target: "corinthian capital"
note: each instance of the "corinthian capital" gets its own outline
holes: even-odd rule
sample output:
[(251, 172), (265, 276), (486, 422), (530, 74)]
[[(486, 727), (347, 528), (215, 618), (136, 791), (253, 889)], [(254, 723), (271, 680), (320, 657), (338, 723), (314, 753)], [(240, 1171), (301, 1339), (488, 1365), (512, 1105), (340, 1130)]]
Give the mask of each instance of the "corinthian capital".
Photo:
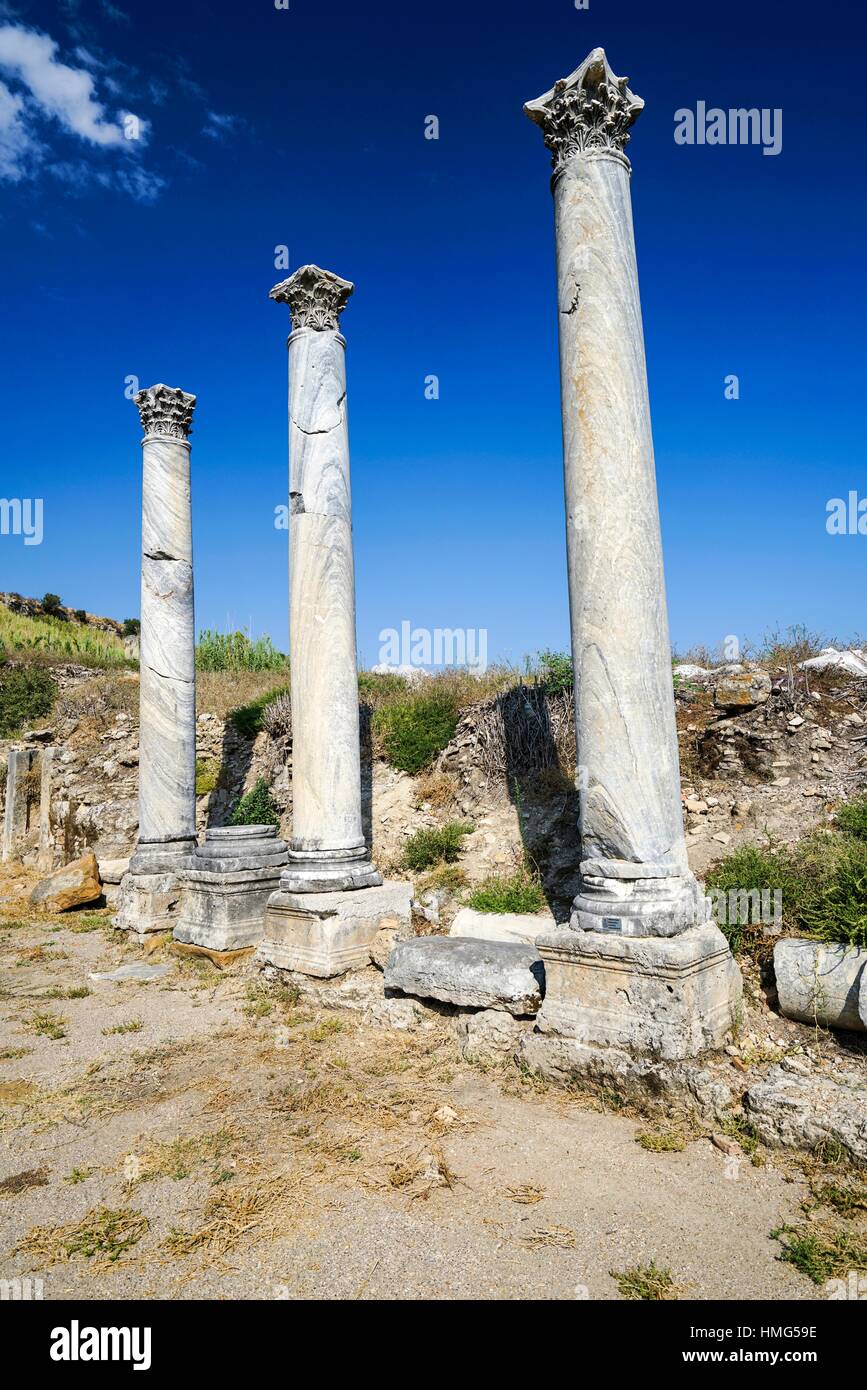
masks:
[(643, 101), (628, 89), (628, 79), (614, 75), (602, 48), (595, 48), (571, 75), (558, 81), (550, 91), (524, 106), (525, 114), (542, 128), (545, 144), (552, 153), (552, 162), (556, 173), (573, 155), (594, 151), (622, 154), (630, 138), (629, 129), (645, 105)]
[(297, 269), (290, 277), (271, 289), (268, 296), (276, 301), (288, 304), (290, 310), (293, 330), (301, 328), (310, 328), (319, 331), (338, 329), (340, 316), (354, 290), (354, 285), (333, 273), (311, 264)]
[(177, 388), (157, 384), (138, 392), (134, 398), (139, 411), (145, 435), (162, 435), (186, 440), (191, 432), (193, 411), (196, 404), (196, 397)]

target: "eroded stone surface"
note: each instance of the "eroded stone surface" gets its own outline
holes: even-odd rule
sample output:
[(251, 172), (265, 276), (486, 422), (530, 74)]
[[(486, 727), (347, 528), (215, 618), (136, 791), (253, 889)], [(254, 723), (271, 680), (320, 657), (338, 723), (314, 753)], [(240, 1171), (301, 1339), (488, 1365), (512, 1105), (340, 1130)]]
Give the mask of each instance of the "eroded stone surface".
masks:
[(745, 1107), (761, 1138), (770, 1145), (813, 1149), (826, 1140), (838, 1141), (859, 1163), (867, 1163), (867, 1105), (864, 1098), (863, 1079), (855, 1074), (837, 1081), (812, 1074), (805, 1077), (782, 1063), (771, 1070), (765, 1080), (750, 1087), (745, 1098)]
[(516, 1016), (535, 1014), (538, 1009), (544, 992), (544, 970), (535, 947), (513, 943), (427, 936), (397, 942), (387, 965), (384, 977), (385, 988), (398, 990), (405, 994), (483, 1009), (504, 1010)]

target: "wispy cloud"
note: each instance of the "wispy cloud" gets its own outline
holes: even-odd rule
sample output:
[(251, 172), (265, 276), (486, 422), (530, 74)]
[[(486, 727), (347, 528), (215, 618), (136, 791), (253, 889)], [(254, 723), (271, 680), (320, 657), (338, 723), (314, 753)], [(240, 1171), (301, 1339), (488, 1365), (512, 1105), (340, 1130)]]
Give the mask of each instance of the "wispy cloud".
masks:
[(239, 116), (208, 111), (206, 117), (206, 122), (202, 133), (212, 139), (222, 141), (238, 131), (244, 124), (243, 119)]

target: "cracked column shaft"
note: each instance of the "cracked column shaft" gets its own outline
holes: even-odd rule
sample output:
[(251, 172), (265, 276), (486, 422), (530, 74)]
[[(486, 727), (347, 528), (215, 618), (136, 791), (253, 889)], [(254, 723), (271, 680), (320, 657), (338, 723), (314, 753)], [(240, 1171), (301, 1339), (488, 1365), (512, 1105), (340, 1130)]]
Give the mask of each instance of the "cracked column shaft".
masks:
[(189, 436), (196, 397), (161, 383), (139, 392), (135, 398), (145, 433), (143, 442), (140, 694), (139, 841), (132, 867), (142, 870), (179, 868), (196, 843), (195, 804), (196, 711), (195, 706), (195, 644)]
[(339, 317), (354, 287), (331, 272), (307, 265), (270, 291), (270, 297), (290, 307), (293, 330), (289, 336), (290, 576), (290, 646), (293, 747), (293, 823), (288, 865), (280, 883), (285, 892), (311, 892), (360, 888), (383, 882), (369, 861), (362, 822), (354, 577), (345, 368), (345, 341), (338, 330)]
[(688, 867), (683, 829), (670, 648), (643, 335), (630, 196), (630, 165), (624, 153), (630, 127), (645, 104), (612, 72), (602, 49), (595, 49), (571, 75), (524, 109), (541, 128), (553, 158), (567, 545), (574, 673), (582, 851), (579, 889), (572, 915), (572, 927), (641, 936), (673, 936), (707, 917), (706, 901)]

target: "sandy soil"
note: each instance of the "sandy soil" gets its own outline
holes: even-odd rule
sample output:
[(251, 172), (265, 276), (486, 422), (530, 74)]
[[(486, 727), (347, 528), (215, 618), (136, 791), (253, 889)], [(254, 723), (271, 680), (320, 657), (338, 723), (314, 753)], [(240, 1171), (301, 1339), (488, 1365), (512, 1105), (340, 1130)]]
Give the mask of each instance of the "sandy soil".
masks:
[(0, 1280), (29, 1275), (42, 1278), (45, 1298), (613, 1299), (621, 1296), (611, 1273), (652, 1262), (670, 1269), (680, 1296), (707, 1299), (812, 1299), (824, 1294), (792, 1267), (781, 1263), (770, 1230), (797, 1217), (805, 1189), (786, 1160), (732, 1163), (703, 1136), (679, 1152), (647, 1152), (635, 1139), (649, 1124), (547, 1088), (506, 1065), (483, 1069), (463, 1063), (444, 1024), (407, 1035), (368, 1028), (351, 1015), (320, 1010), (263, 988), (246, 963), (221, 972), (208, 962), (179, 959), (164, 945), (147, 959), (169, 966), (165, 977), (146, 983), (94, 982), (89, 974), (145, 957), (98, 915), (79, 913), (56, 919), (0, 918)]

